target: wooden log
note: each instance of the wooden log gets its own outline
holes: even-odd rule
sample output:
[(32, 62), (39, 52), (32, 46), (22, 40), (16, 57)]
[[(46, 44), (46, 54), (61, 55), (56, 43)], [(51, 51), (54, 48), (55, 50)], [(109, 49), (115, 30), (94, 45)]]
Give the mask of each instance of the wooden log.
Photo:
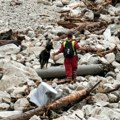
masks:
[(79, 102), (84, 99), (88, 97), (91, 92), (99, 85), (102, 80), (99, 81), (91, 88), (87, 90), (88, 89), (79, 90), (81, 91), (76, 91), (72, 93), (68, 96), (62, 98), (56, 101), (51, 104), (48, 105), (48, 110), (52, 110), (61, 108), (66, 106), (70, 104), (74, 104)]
[(46, 106), (40, 107), (37, 108), (21, 114), (16, 115), (12, 115), (12, 116), (1, 119), (2, 120), (26, 120), (30, 119), (33, 115), (37, 115), (41, 116), (42, 115), (50, 110), (54, 110), (59, 109), (68, 105), (72, 103), (74, 103), (79, 102), (87, 97), (90, 93), (101, 81), (100, 81), (96, 83), (92, 88), (88, 90), (84, 89), (79, 91), (75, 91), (69, 95), (62, 98), (51, 103)]
[(22, 41), (26, 38), (23, 36), (16, 36), (16, 40), (0, 40), (0, 46), (2, 46), (8, 44), (14, 44), (18, 46), (21, 45)]
[(103, 51), (99, 51), (96, 53), (97, 55), (102, 57), (109, 53), (115, 52), (117, 48), (115, 47), (112, 49), (111, 49)]
[(108, 23), (102, 21), (100, 22), (80, 22), (77, 26), (77, 27), (71, 29), (66, 33), (65, 33), (59, 37), (58, 37), (52, 40), (56, 41), (66, 38), (68, 33), (71, 32), (74, 34), (79, 31), (80, 32), (85, 29), (90, 31), (93, 32), (97, 30), (98, 29), (102, 29), (108, 25)]
[(48, 105), (48, 110), (54, 110), (67, 106), (69, 104), (71, 104), (75, 102), (80, 100), (81, 97), (85, 96), (87, 91), (85, 90), (87, 89), (82, 89), (84, 90), (76, 91), (67, 96), (55, 101), (54, 103)]
[(0, 30), (0, 40), (11, 40), (12, 38), (13, 32), (11, 29), (9, 30), (1, 32)]
[[(57, 77), (58, 78), (65, 77), (65, 71), (64, 67), (60, 66), (56, 67), (51, 67), (47, 69), (37, 69), (36, 71), (40, 77), (44, 79), (45, 78), (53, 78)], [(77, 73), (78, 77), (80, 75), (96, 75), (102, 73), (104, 70), (102, 64), (94, 64), (90, 65), (79, 65), (78, 68)]]
[(0, 40), (0, 46), (2, 46), (8, 44), (14, 44), (18, 46), (21, 45), (22, 41), (23, 40)]
[(82, 22), (84, 21), (80, 19), (80, 16), (75, 17), (73, 16), (74, 17), (69, 16), (65, 16), (64, 20), (66, 21), (75, 22), (73, 23), (78, 22)]
[(101, 4), (97, 4), (99, 5), (95, 4), (95, 2), (91, 0), (91, 1), (84, 2), (88, 9), (95, 11), (99, 11), (100, 9), (104, 9), (102, 8), (108, 5), (113, 1), (111, 0), (107, 0)]
[(18, 46), (22, 44), (21, 43), (25, 38), (25, 36), (21, 35), (20, 34), (17, 30), (17, 32), (13, 32), (11, 28), (10, 30), (1, 32), (0, 35), (0, 46), (13, 43), (14, 44)]
[(55, 101), (55, 102), (49, 104), (48, 106), (44, 107), (39, 107), (35, 109), (29, 111), (21, 114), (9, 116), (9, 117), (1, 119), (2, 120), (28, 120), (34, 115), (39, 115), (40, 116), (47, 112), (49, 110), (54, 110), (60, 108), (69, 104), (72, 102), (78, 101), (81, 97), (82, 96), (86, 95), (86, 90), (84, 89), (85, 90), (76, 91), (71, 94), (68, 96), (67, 96)]
[(70, 29), (77, 27), (77, 25), (73, 23), (68, 21), (63, 21), (61, 20), (56, 23), (60, 26), (64, 26), (62, 27)]
[(45, 112), (45, 108), (43, 107), (39, 107), (37, 108), (24, 113), (16, 115), (14, 115), (1, 119), (0, 120), (28, 120), (34, 115), (41, 115)]
[(120, 84), (118, 84), (114, 89), (104, 92), (106, 93), (110, 93), (116, 91), (120, 89)]

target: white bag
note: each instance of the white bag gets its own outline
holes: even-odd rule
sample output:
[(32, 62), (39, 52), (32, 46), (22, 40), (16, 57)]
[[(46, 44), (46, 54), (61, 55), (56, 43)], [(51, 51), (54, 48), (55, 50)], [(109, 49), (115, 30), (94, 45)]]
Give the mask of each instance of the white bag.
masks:
[(36, 88), (30, 92), (29, 96), (27, 97), (29, 97), (31, 102), (32, 102), (38, 106), (42, 106), (48, 104), (46, 103), (53, 101), (51, 100), (55, 99), (56, 95), (57, 95), (57, 91), (51, 87), (51, 86), (44, 82), (43, 82), (37, 87), (39, 88)]

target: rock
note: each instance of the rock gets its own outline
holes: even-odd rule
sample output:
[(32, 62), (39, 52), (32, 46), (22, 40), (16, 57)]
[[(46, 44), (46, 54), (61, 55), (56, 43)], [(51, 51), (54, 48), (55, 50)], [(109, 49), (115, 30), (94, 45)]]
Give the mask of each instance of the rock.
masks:
[(62, 116), (59, 118), (53, 119), (56, 120), (69, 120), (70, 119), (69, 116)]
[(21, 5), (23, 2), (23, 0), (10, 0), (12, 1), (8, 1), (10, 2), (10, 6), (12, 6)]
[(113, 72), (112, 71), (108, 72), (105, 76), (106, 77), (110, 76), (114, 78), (116, 77), (116, 74)]
[(0, 111), (2, 111), (6, 110), (7, 111), (9, 109), (10, 105), (6, 103), (0, 103)]
[(92, 97), (94, 102), (96, 102), (103, 101), (108, 102), (109, 99), (108, 98), (106, 94), (100, 93), (95, 94), (93, 97)]
[(77, 87), (77, 85), (75, 84), (69, 84), (69, 88), (72, 90), (75, 90)]
[(63, 95), (63, 89), (59, 88), (54, 89), (56, 90), (58, 94), (57, 94), (55, 99), (60, 99)]
[(0, 117), (4, 117), (2, 118), (8, 117), (14, 115), (21, 114), (23, 112), (19, 111), (0, 111)]
[(20, 63), (13, 61), (12, 61), (8, 63), (4, 63), (3, 65), (4, 71), (5, 71), (3, 76), (0, 82), (1, 83), (0, 86), (0, 90), (7, 90), (5, 89), (15, 85), (16, 86), (17, 86), (21, 83), (31, 80), (37, 80), (41, 81), (41, 79), (37, 74), (32, 68), (26, 67)]
[(105, 21), (110, 23), (112, 18), (111, 17), (110, 15), (105, 15), (101, 14), (100, 17), (101, 20), (105, 20)]
[(116, 80), (120, 80), (120, 72), (116, 74)]
[(72, 116), (75, 115), (75, 116), (78, 115), (79, 116), (79, 120), (80, 118), (84, 120), (85, 120), (83, 111), (79, 110), (75, 110), (77, 111), (74, 111)]
[[(56, 63), (63, 64), (64, 62), (64, 58), (61, 58), (57, 60)], [(55, 59), (57, 59), (56, 57)]]
[(119, 108), (119, 104), (117, 103), (111, 103), (107, 106), (110, 108)]
[(104, 85), (103, 83), (103, 91), (106, 92), (111, 90), (114, 89), (113, 85), (109, 83), (105, 83)]
[(6, 55), (17, 54), (20, 50), (21, 49), (14, 44), (7, 44), (0, 47), (0, 54), (4, 55), (2, 56), (4, 57)]
[(116, 61), (120, 63), (120, 52), (117, 52), (115, 58)]
[(14, 88), (13, 92), (11, 94), (12, 97), (20, 98), (23, 97), (24, 93), (25, 95), (25, 91), (27, 88), (27, 86), (25, 85), (21, 87), (18, 87)]
[(29, 36), (27, 37), (34, 38), (35, 36), (35, 34), (33, 30), (31, 31), (29, 30), (27, 35)]
[(105, 107), (109, 105), (109, 102), (99, 101), (94, 104), (97, 105), (99, 107)]
[(100, 62), (105, 64), (109, 64), (107, 60), (103, 57), (98, 57)]
[(99, 120), (93, 117), (89, 117), (88, 120)]
[(108, 116), (104, 114), (105, 115), (99, 115), (97, 116), (97, 120), (110, 120)]
[(81, 12), (79, 8), (75, 8), (77, 9), (72, 9), (70, 12), (71, 16), (78, 16)]
[(56, 119), (53, 120), (72, 120), (77, 119), (75, 120), (79, 119), (86, 120), (84, 117), (84, 115), (82, 111), (81, 110), (77, 110), (75, 111), (71, 114), (69, 116), (65, 116), (65, 115), (60, 117)]
[(22, 99), (18, 99), (15, 103), (14, 106), (14, 110), (22, 111), (26, 109), (28, 109), (26, 108), (30, 105), (28, 100), (25, 98), (20, 98)]
[(115, 16), (117, 12), (117, 10), (114, 6), (110, 5), (108, 7), (108, 11), (110, 15)]
[(88, 81), (87, 80), (86, 78), (81, 76), (77, 76), (77, 78), (76, 78), (78, 82)]
[[(8, 0), (7, 2), (1, 1), (0, 7), (1, 9), (1, 13), (0, 17), (2, 18), (0, 23), (1, 28), (0, 29), (2, 30), (6, 28), (13, 28), (14, 30), (25, 31), (27, 27), (30, 27), (35, 30), (36, 28), (37, 30), (38, 26), (43, 25), (45, 26), (50, 23), (49, 18), (45, 16), (44, 15), (45, 14), (46, 15), (50, 15), (53, 21), (55, 21), (55, 17), (57, 21), (59, 18), (59, 16), (57, 12), (54, 12), (56, 8), (56, 6), (51, 6), (50, 2), (47, 1), (49, 0), (42, 0), (38, 0), (38, 4), (37, 1), (37, 0), (35, 1), (23, 1), (23, 2), (19, 7), (17, 6), (10, 6)], [(15, 7), (15, 9), (13, 10), (8, 8), (10, 7)], [(9, 14), (8, 16), (6, 15), (5, 14), (9, 13), (7, 14)], [(44, 3), (42, 5), (41, 1)], [(41, 10), (44, 10), (44, 14), (43, 14), (43, 11)], [(14, 12), (16, 14), (11, 14)], [(4, 17), (4, 18), (1, 17), (4, 15)], [(56, 23), (54, 22), (53, 22), (54, 25)], [(46, 7), (46, 6), (47, 6), (47, 10)], [(43, 16), (41, 17), (42, 14)], [(44, 5), (46, 4), (48, 5)], [(22, 10), (21, 8), (22, 6)], [(24, 14), (23, 12), (24, 10)], [(52, 21), (50, 22), (52, 23)]]
[(54, 34), (56, 34), (60, 32), (61, 33), (65, 33), (69, 31), (65, 28), (61, 26), (57, 26), (59, 27), (54, 27), (51, 29), (51, 33)]
[(63, 7), (62, 1), (56, 1), (56, 3), (55, 3), (57, 7)]
[(37, 0), (37, 3), (40, 4), (41, 3), (45, 5), (49, 5), (51, 4), (47, 1), (49, 0)]
[(89, 53), (88, 53), (84, 55), (84, 57), (83, 55), (79, 61), (80, 64), (87, 64), (89, 59), (90, 62), (90, 58), (93, 56)]
[(96, 0), (95, 2), (96, 4), (100, 4), (106, 1), (104, 0)]
[(64, 5), (68, 5), (70, 1), (68, 0), (61, 0), (62, 4)]
[(115, 95), (111, 93), (112, 94), (108, 94), (109, 103), (110, 102), (118, 102), (118, 97)]
[(35, 115), (33, 116), (28, 120), (41, 120), (40, 117), (39, 117)]
[(88, 61), (87, 65), (88, 63), (88, 65), (91, 64), (98, 64), (99, 63), (98, 59), (99, 61), (98, 57), (91, 57)]
[(92, 111), (94, 108), (94, 107), (90, 105), (86, 105), (82, 107), (83, 114), (84, 112), (86, 115), (87, 116), (91, 116), (92, 112)]
[(69, 5), (67, 5), (71, 8), (77, 7), (78, 6), (80, 10), (80, 7), (85, 7), (86, 6), (83, 1), (78, 1), (72, 0), (74, 1), (71, 0)]
[(85, 13), (84, 18), (89, 20), (93, 20), (94, 19), (94, 15), (92, 11), (89, 11)]
[(66, 95), (70, 94), (72, 91), (70, 88), (66, 86), (66, 87), (63, 88), (63, 94)]
[[(120, 68), (120, 64), (118, 62), (114, 61), (113, 60), (112, 64), (115, 68), (116, 66), (116, 68), (118, 71), (119, 73)], [(116, 72), (117, 72), (117, 71), (116, 70)]]
[(5, 92), (1, 91), (0, 92), (0, 103), (4, 102), (9, 103), (11, 102), (11, 98), (9, 94), (8, 93), (4, 91)]
[(120, 116), (119, 111), (114, 110), (116, 109), (111, 109), (107, 107), (104, 107), (101, 112), (98, 116), (95, 117), (99, 119), (97, 120), (104, 120), (102, 119), (109, 120), (114, 119), (119, 120)]

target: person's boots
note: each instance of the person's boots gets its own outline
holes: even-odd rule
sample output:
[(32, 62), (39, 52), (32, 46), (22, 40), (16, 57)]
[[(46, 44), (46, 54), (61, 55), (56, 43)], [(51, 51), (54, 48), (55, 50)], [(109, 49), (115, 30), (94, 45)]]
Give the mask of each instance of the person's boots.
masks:
[(66, 81), (70, 83), (72, 81), (72, 77), (68, 77), (67, 76)]
[(74, 84), (76, 82), (77, 72), (78, 71), (73, 71), (73, 75), (72, 78)]

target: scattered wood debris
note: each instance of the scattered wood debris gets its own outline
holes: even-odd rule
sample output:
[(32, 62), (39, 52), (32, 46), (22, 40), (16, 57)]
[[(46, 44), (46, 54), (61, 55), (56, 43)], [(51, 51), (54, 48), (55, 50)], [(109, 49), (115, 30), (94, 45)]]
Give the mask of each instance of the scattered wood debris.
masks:
[(18, 46), (22, 44), (21, 43), (25, 38), (25, 37), (20, 35), (19, 32), (14, 32), (10, 29), (11, 30), (5, 31), (0, 33), (0, 46), (12, 43)]
[(59, 108), (65, 107), (70, 104), (72, 104), (72, 105), (77, 103), (81, 101), (90, 95), (90, 91), (91, 93), (97, 86), (98, 85), (99, 85), (101, 81), (98, 82), (89, 90), (84, 89), (79, 91), (76, 91), (67, 96), (55, 101), (51, 103), (46, 106), (36, 108), (27, 112), (17, 115), (14, 115), (8, 118), (0, 119), (3, 120), (27, 120), (34, 115), (37, 115), (42, 116), (45, 112), (46, 116), (47, 114), (49, 118), (50, 117), (52, 116), (49, 116), (49, 111), (52, 110), (61, 109)]

